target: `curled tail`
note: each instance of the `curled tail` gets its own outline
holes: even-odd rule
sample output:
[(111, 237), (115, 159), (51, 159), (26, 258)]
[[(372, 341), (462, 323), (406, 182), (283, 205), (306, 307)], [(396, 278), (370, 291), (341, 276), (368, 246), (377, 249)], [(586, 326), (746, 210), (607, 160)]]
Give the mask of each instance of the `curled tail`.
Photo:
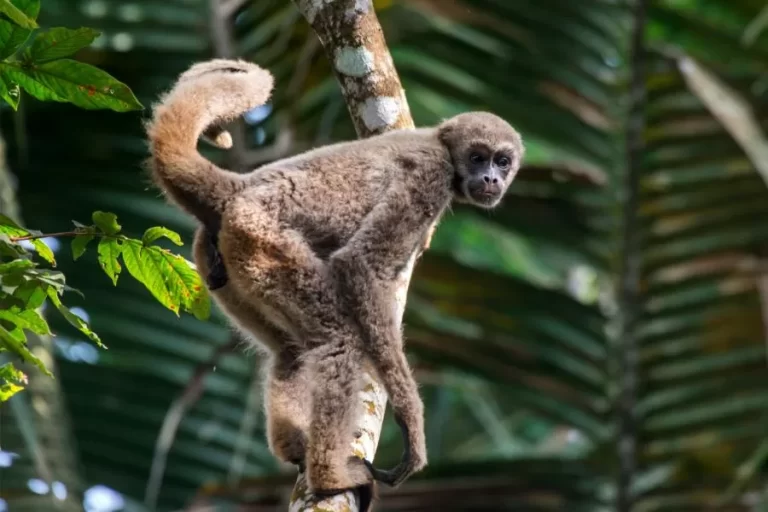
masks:
[(265, 103), (269, 98), (273, 85), (273, 76), (261, 67), (241, 60), (214, 59), (194, 65), (180, 76), (173, 88), (154, 106), (153, 117), (146, 125), (151, 154), (149, 165), (153, 180), (171, 200), (196, 217), (207, 227), (217, 226), (225, 200), (245, 187), (241, 175), (219, 168), (197, 152), (197, 142), (201, 135), (216, 146), (227, 148), (232, 146), (231, 135), (222, 127), (244, 113)]

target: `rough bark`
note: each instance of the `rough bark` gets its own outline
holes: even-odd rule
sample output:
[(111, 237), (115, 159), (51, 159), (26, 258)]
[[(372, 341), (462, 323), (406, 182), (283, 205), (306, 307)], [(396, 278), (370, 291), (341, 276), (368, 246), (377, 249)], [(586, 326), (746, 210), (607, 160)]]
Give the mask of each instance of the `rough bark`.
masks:
[[(407, 101), (371, 0), (293, 0), (317, 34), (331, 63), (340, 85), (359, 139), (395, 129), (405, 129), (414, 127)], [(387, 398), (386, 393), (370, 370), (366, 375), (367, 384), (358, 397), (360, 413), (358, 425), (363, 434), (359, 439), (350, 438), (350, 452), (372, 461), (378, 444)], [(318, 499), (308, 491), (304, 475), (299, 475), (290, 503), (290, 512), (316, 511), (331, 512), (357, 512), (357, 498), (352, 491), (324, 499)], [(397, 320), (401, 322), (416, 254), (400, 276), (396, 292), (392, 299), (392, 307), (397, 311)]]
[(358, 135), (362, 138), (399, 128), (413, 128), (413, 123), (407, 101), (371, 0), (293, 0), (297, 5), (318, 36), (333, 67), (334, 72), (339, 82)]

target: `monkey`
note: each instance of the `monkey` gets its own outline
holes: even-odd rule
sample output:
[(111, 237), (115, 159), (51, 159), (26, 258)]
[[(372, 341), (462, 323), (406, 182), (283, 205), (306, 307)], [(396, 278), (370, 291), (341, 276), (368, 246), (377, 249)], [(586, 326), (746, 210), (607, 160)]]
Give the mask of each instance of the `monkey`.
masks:
[[(268, 102), (275, 82), (270, 72), (255, 64), (235, 59), (215, 59), (192, 65), (156, 103), (146, 129), (151, 154), (147, 164), (152, 179), (168, 200), (198, 220), (192, 256), (214, 299), (233, 324), (269, 353), (266, 385), (267, 438), (274, 456), (305, 469), (310, 490), (319, 496), (355, 489), (368, 494), (375, 481), (395, 487), (427, 465), (422, 399), (405, 356), (401, 329), (391, 302), (398, 277), (428, 245), (432, 231), (453, 202), (466, 203), (486, 210), (498, 207), (518, 172), (525, 152), (520, 133), (500, 117), (484, 111), (459, 114), (431, 127), (390, 131), (364, 139), (333, 143), (264, 165), (244, 175), (220, 168), (197, 152), (200, 137), (221, 148), (231, 147), (231, 137), (224, 127), (246, 112)], [(362, 388), (362, 361), (370, 361), (386, 391), (404, 442), (403, 457), (393, 469), (384, 470), (348, 453), (354, 425), (352, 396)]]

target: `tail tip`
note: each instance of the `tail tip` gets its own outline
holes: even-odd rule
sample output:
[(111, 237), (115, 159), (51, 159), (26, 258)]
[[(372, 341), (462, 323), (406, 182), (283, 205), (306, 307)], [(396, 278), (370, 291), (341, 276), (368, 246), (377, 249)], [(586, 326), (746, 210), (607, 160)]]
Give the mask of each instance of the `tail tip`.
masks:
[(233, 140), (230, 132), (219, 127), (211, 127), (202, 134), (203, 141), (204, 140), (216, 147), (224, 149), (230, 149), (233, 145)]

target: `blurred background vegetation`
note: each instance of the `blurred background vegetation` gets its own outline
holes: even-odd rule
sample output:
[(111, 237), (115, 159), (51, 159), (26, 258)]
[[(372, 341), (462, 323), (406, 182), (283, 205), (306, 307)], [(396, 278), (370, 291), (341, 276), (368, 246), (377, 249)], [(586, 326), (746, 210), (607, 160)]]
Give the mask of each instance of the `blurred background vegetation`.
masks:
[[(761, 0), (417, 0), (374, 1), (417, 125), (429, 124), (464, 110), (486, 109), (505, 117), (525, 135), (528, 160), (503, 207), (489, 214), (458, 207), (444, 220), (415, 274), (406, 316), (408, 347), (426, 403), (430, 468), (395, 492), (384, 492), (378, 510), (757, 511), (768, 511), (768, 377), (766, 353), (768, 242), (768, 6)], [(68, 247), (51, 241), (61, 268), (86, 297), (78, 305), (110, 349), (99, 350), (54, 317), (55, 339), (42, 341), (56, 367), (56, 381), (30, 371), (30, 388), (0, 407), (0, 511), (284, 510), (295, 474), (276, 464), (265, 446), (256, 355), (235, 346), (220, 313), (207, 323), (169, 312), (127, 279), (114, 288), (92, 261), (69, 262)], [(246, 116), (237, 151), (208, 154), (235, 168), (245, 168), (319, 144), (355, 137), (345, 106), (321, 47), (293, 4), (285, 0), (45, 0), (40, 21), (43, 26), (95, 27), (104, 33), (79, 59), (97, 65), (130, 86), (146, 106), (194, 61), (215, 56), (241, 56), (271, 69), (279, 84), (271, 104)], [(15, 199), (26, 225), (51, 233), (100, 209), (117, 213), (126, 233), (139, 236), (146, 227), (160, 224), (183, 233), (188, 251), (192, 222), (165, 204), (140, 168), (147, 155), (140, 114), (80, 110), (70, 106), (24, 101), (19, 113), (0, 111), (7, 166), (18, 181)], [(400, 440), (388, 415), (376, 461), (387, 466), (399, 458)]]

